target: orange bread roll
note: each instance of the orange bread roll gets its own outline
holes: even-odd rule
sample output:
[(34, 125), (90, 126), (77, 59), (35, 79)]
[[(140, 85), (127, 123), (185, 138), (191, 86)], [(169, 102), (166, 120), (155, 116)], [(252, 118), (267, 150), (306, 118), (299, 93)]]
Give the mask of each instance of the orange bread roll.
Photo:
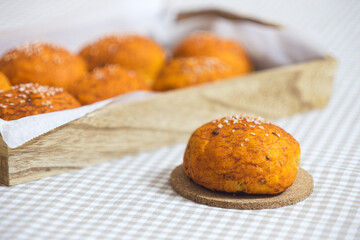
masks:
[(1, 72), (0, 73), (0, 91), (5, 91), (11, 89), (11, 86), (6, 76)]
[(174, 56), (177, 57), (202, 56), (209, 56), (216, 57), (231, 65), (234, 69), (237, 75), (242, 75), (252, 71), (253, 67), (245, 51), (242, 46), (238, 43), (234, 41), (227, 39), (218, 37), (210, 33), (204, 32), (195, 32), (187, 37), (175, 48), (174, 52)]
[(81, 50), (80, 54), (87, 62), (90, 70), (96, 67), (104, 66), (107, 64), (118, 64), (127, 69), (135, 71), (143, 78), (149, 86), (151, 86), (159, 71), (163, 65), (165, 60), (165, 50), (153, 40), (146, 37), (135, 35), (127, 35), (113, 35), (105, 37), (85, 47)]
[(15, 120), (24, 117), (43, 113), (47, 113), (62, 110), (75, 108), (81, 106), (79, 102), (72, 96), (62, 88), (53, 87), (40, 85), (35, 83), (29, 83), (25, 84), (21, 84), (13, 86), (9, 91), (0, 92), (0, 118), (7, 120)]
[(98, 101), (117, 96), (118, 95), (138, 90), (149, 90), (144, 80), (133, 71), (127, 70), (118, 65), (107, 65), (104, 67), (95, 68), (92, 72), (86, 74), (81, 80), (74, 82), (70, 88), (70, 93), (74, 95), (82, 104), (90, 104)]
[(173, 59), (170, 63), (163, 68), (155, 82), (153, 88), (157, 91), (163, 91), (173, 89), (180, 88), (211, 82), (218, 81), (227, 78), (232, 77), (236, 75), (233, 71), (232, 67), (218, 58), (211, 57), (199, 56), (200, 57), (195, 57), (177, 58)]
[(295, 181), (300, 160), (300, 148), (298, 142), (288, 133), (279, 127), (265, 121), (260, 118), (254, 118), (240, 115), (224, 118), (207, 123), (196, 130), (192, 135), (189, 141), (185, 152), (183, 165), (186, 173), (194, 182), (207, 188), (212, 190), (228, 192), (232, 193), (241, 192), (252, 194), (275, 194), (283, 192)]
[(9, 51), (0, 59), (0, 69), (9, 79), (12, 85), (23, 83), (38, 83), (42, 85), (47, 85), (59, 87), (68, 88), (69, 84), (83, 76), (87, 69), (85, 61), (79, 57), (70, 53), (66, 50), (60, 47), (47, 43), (36, 42), (32, 43), (27, 43)]

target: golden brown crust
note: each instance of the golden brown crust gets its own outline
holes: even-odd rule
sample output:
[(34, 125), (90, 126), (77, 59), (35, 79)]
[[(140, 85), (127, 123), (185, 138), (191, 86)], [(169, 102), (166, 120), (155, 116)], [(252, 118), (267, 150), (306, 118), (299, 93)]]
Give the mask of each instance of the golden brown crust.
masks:
[(163, 91), (172, 89), (181, 88), (210, 82), (219, 81), (231, 77), (236, 76), (231, 66), (219, 59), (214, 57), (198, 56), (197, 57), (193, 57), (175, 58), (167, 65), (160, 72), (158, 77), (155, 81), (153, 88), (158, 91)]
[(24, 117), (43, 113), (47, 113), (62, 110), (75, 108), (81, 106), (79, 102), (62, 88), (58, 88), (31, 83), (21, 84), (13, 86), (9, 91), (0, 92), (0, 117), (4, 120), (15, 120)]
[(83, 76), (87, 69), (85, 61), (80, 57), (72, 54), (60, 47), (48, 43), (35, 42), (31, 43), (27, 43), (9, 51), (0, 59), (0, 69), (9, 79), (12, 85), (23, 83), (29, 83), (29, 82), (58, 87), (68, 88), (69, 84)]
[(190, 138), (184, 157), (184, 166), (186, 174), (196, 183), (212, 190), (231, 192), (244, 192), (252, 194), (276, 194), (285, 191), (295, 181), (298, 167), (300, 163), (300, 148), (298, 142), (288, 133), (279, 127), (266, 122), (262, 120), (249, 117), (237, 116), (233, 116), (214, 121), (206, 124), (197, 129)]
[(149, 90), (144, 80), (133, 71), (127, 70), (118, 65), (107, 65), (104, 67), (95, 68), (92, 72), (86, 74), (81, 80), (74, 82), (70, 88), (70, 92), (76, 98), (83, 104), (90, 104), (98, 101), (117, 96), (118, 95), (138, 90)]
[(0, 91), (6, 91), (10, 89), (11, 89), (11, 87), (10, 82), (9, 82), (7, 77), (1, 72), (0, 73)]
[(127, 69), (135, 71), (142, 77), (143, 77), (149, 86), (151, 86), (159, 71), (163, 65), (165, 60), (165, 50), (153, 40), (146, 37), (135, 35), (112, 35), (103, 38), (93, 43), (86, 46), (81, 50), (80, 54), (87, 62), (90, 70), (96, 67), (104, 66), (107, 64), (118, 64)]
[(216, 57), (231, 65), (234, 69), (237, 75), (242, 75), (252, 71), (253, 67), (245, 51), (242, 46), (238, 43), (234, 41), (227, 39), (218, 37), (210, 33), (206, 32), (195, 32), (187, 37), (175, 48), (174, 52), (174, 56), (177, 57), (202, 56), (209, 56)]

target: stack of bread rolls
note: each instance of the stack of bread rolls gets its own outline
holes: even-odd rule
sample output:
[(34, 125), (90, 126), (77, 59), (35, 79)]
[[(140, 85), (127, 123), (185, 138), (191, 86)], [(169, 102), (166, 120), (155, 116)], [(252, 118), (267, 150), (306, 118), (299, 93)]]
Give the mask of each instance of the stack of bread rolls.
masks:
[(196, 85), (209, 82), (219, 81), (224, 79), (242, 75), (252, 71), (253, 67), (245, 51), (241, 45), (234, 41), (216, 36), (207, 32), (195, 32), (187, 37), (174, 49), (173, 54), (174, 58), (163, 68), (155, 82), (154, 87), (155, 90), (161, 91)]
[(79, 106), (92, 103), (134, 91), (143, 90), (162, 91), (217, 81), (245, 74), (252, 70), (252, 66), (244, 50), (240, 44), (234, 41), (218, 37), (210, 33), (202, 32), (196, 32), (187, 37), (174, 49), (172, 54), (167, 54), (163, 47), (148, 37), (132, 34), (108, 35), (83, 47), (78, 54), (74, 54), (62, 47), (46, 42), (34, 42), (26, 43), (8, 51), (0, 58), (0, 118), (7, 120), (14, 120), (31, 115), (79, 107)]

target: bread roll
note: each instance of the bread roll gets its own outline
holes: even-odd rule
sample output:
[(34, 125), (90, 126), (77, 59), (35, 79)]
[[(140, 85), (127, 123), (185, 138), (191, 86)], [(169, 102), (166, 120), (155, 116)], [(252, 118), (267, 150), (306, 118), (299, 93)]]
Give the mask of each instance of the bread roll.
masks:
[(79, 102), (72, 96), (62, 88), (53, 87), (40, 85), (35, 83), (29, 83), (25, 84), (21, 84), (13, 86), (9, 91), (0, 92), (0, 117), (4, 120), (14, 120), (22, 118), (27, 116), (51, 112), (79, 107), (81, 106)]
[(219, 37), (213, 34), (206, 32), (195, 32), (187, 37), (175, 48), (174, 53), (174, 57), (206, 56), (216, 57), (222, 60), (227, 63), (233, 67), (233, 71), (236, 72), (236, 75), (242, 75), (252, 71), (253, 67), (244, 49), (241, 44), (232, 40), (224, 38)]
[(107, 65), (104, 67), (95, 68), (92, 72), (86, 74), (81, 80), (74, 82), (70, 88), (70, 92), (76, 98), (83, 104), (90, 104), (95, 102), (127, 93), (134, 91), (141, 90), (149, 90), (149, 89), (144, 80), (133, 71), (127, 70), (118, 65)]
[(121, 34), (117, 35), (113, 35), (107, 36), (97, 41), (86, 46), (81, 50), (80, 54), (87, 62), (90, 70), (95, 68), (104, 66), (107, 64), (118, 64), (127, 69), (135, 71), (143, 78), (149, 86), (152, 86), (153, 82), (164, 63), (165, 59), (165, 50), (153, 40), (144, 36)]
[(192, 135), (189, 141), (185, 152), (183, 165), (187, 176), (196, 183), (211, 190), (222, 191), (231, 193), (242, 192), (252, 194), (277, 194), (283, 192), (295, 181), (300, 161), (300, 148), (298, 142), (288, 133), (279, 127), (274, 125), (259, 118), (238, 115), (224, 118), (207, 123), (196, 130)]
[(159, 91), (163, 91), (173, 89), (180, 88), (212, 82), (223, 80), (232, 77), (236, 75), (233, 70), (231, 66), (219, 59), (214, 57), (199, 56), (197, 57), (175, 58), (167, 65), (163, 68), (159, 75), (154, 84), (154, 90)]
[(0, 59), (0, 69), (8, 78), (12, 85), (23, 83), (37, 83), (41, 85), (46, 85), (60, 87), (67, 89), (70, 84), (84, 75), (87, 70), (85, 61), (78, 56), (72, 54), (63, 48), (49, 43), (35, 42), (27, 43), (9, 51)]

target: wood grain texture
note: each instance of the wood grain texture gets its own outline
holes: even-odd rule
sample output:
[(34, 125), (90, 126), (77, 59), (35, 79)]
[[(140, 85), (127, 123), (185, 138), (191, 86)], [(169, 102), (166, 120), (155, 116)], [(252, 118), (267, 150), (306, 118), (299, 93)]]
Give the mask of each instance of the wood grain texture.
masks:
[(237, 114), (250, 114), (259, 115), (271, 120), (326, 106), (330, 96), (336, 61), (330, 58), (284, 67), (260, 71), (241, 77), (211, 84), (161, 93), (144, 100), (122, 104), (112, 104), (40, 136), (14, 149), (8, 148), (1, 138), (0, 145), (0, 159), (1, 163), (0, 180), (3, 184), (13, 185), (76, 169), (121, 157), (127, 155), (158, 148), (165, 145), (170, 145), (180, 142), (186, 142), (196, 128), (208, 121), (228, 115)]

